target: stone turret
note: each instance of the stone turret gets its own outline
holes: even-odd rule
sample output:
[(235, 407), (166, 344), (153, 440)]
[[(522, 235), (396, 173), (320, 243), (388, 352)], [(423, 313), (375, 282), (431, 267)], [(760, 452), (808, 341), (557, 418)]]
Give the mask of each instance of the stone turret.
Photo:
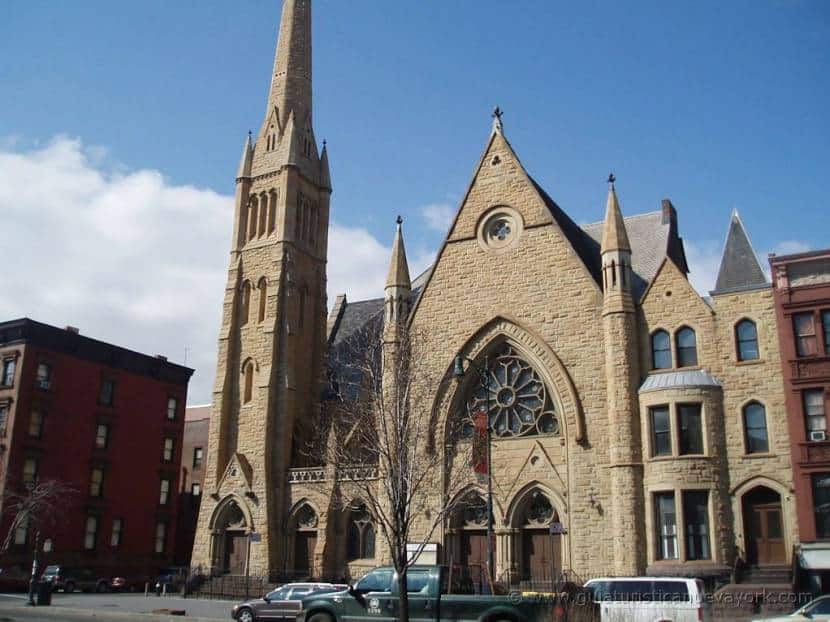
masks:
[(637, 326), (632, 293), (631, 247), (614, 185), (615, 178), (610, 174), (606, 213), (601, 248), (603, 283), (603, 326), (606, 358), (607, 412), (609, 435), (609, 463), (611, 479), (612, 531), (614, 573), (620, 575), (637, 575), (644, 571), (645, 532), (639, 518), (644, 507), (643, 494), (642, 453), (640, 439), (639, 407), (637, 393), (639, 379)]
[(402, 233), (402, 219), (399, 215), (396, 222), (396, 235), (393, 243), (390, 266), (385, 287), (385, 305), (384, 322), (385, 326), (399, 325), (407, 320), (409, 312), (409, 299), (411, 292), (411, 282)]

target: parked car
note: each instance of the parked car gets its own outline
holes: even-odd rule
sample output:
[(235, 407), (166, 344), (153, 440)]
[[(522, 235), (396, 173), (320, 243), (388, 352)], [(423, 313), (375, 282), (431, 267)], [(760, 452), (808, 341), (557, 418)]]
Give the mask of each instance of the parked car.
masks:
[(823, 621), (830, 621), (830, 595), (825, 595), (817, 598), (796, 610), (790, 614), (768, 618), (760, 618), (754, 622), (793, 622), (802, 620)]
[(25, 591), (29, 589), (29, 584), (31, 577), (31, 567), (21, 566), (9, 566), (0, 568), (0, 591)]
[(112, 578), (110, 582), (110, 590), (117, 592), (129, 592), (142, 591), (145, 589), (145, 585), (150, 579), (145, 575), (123, 573)]
[(301, 608), (301, 600), (312, 594), (317, 595), (325, 593), (342, 592), (349, 587), (344, 584), (318, 583), (288, 583), (258, 599), (250, 600), (233, 607), (231, 616), (239, 622), (252, 622), (256, 620), (289, 620), (294, 621)]
[(628, 577), (626, 578), (599, 578), (588, 581), (585, 586), (590, 592), (595, 603), (599, 604), (602, 622), (650, 622), (654, 620), (672, 620), (676, 622), (695, 622), (713, 619), (712, 607), (705, 597), (704, 586), (702, 580), (673, 577)]
[[(412, 566), (407, 571), (408, 608), (410, 619), (437, 622), (448, 619), (457, 622), (495, 621), (530, 622), (552, 619), (553, 595), (524, 595), (518, 592), (507, 595), (484, 595), (472, 593), (472, 582), (454, 574), (454, 570), (444, 566)], [(344, 622), (354, 620), (371, 620), (379, 622), (392, 622), (398, 618), (399, 600), (398, 579), (393, 567), (380, 567), (369, 572), (344, 592), (310, 594), (303, 599), (302, 608), (297, 615), (297, 622)]]
[(110, 581), (93, 569), (57, 565), (47, 566), (40, 579), (51, 583), (53, 592), (61, 589), (66, 593), (72, 593), (77, 589), (87, 592), (95, 591), (101, 593), (109, 590)]

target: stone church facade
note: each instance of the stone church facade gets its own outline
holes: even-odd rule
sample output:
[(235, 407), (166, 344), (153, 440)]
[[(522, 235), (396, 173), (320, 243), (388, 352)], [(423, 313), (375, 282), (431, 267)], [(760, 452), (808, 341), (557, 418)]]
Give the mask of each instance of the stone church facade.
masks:
[[(489, 365), (496, 575), (522, 581), (545, 580), (558, 570), (580, 577), (651, 573), (727, 576), (738, 558), (751, 565), (788, 565), (797, 539), (788, 432), (772, 291), (737, 214), (732, 215), (716, 290), (702, 298), (691, 286), (675, 207), (665, 199), (658, 210), (625, 217), (612, 176), (602, 222), (578, 226), (524, 169), (497, 116), (471, 181), (432, 268), (411, 282), (399, 224), (384, 298), (356, 302), (339, 295), (326, 318), (326, 252), (331, 186), (325, 145), (319, 155), (311, 124), (311, 0), (285, 0), (267, 112), (255, 141), (246, 141), (237, 178), (236, 208), (207, 455), (207, 473), (191, 565), (214, 571), (347, 578), (387, 560), (371, 517), (357, 501), (340, 510), (337, 470), (299, 451), (321, 430), (337, 353), (357, 333), (381, 335), (384, 322), (399, 316), (426, 341), (427, 365), (437, 378), (451, 372), (456, 354)], [(470, 484), (460, 493), (471, 500), (433, 536), (440, 561), (476, 565), (486, 561), (486, 521), (476, 509), (485, 492), (470, 469)], [(441, 383), (431, 397), (435, 446), (471, 442), (466, 438), (446, 438), (453, 416), (480, 406), (482, 394), (475, 382)], [(550, 524), (561, 523), (564, 533), (551, 534)]]

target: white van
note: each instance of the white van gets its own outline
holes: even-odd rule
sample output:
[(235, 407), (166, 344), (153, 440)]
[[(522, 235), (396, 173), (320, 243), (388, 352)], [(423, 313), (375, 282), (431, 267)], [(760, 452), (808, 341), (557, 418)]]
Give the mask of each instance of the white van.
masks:
[(594, 602), (599, 602), (602, 622), (695, 622), (712, 620), (712, 605), (705, 599), (704, 586), (702, 580), (672, 577), (628, 577), (626, 578), (599, 578), (588, 581), (585, 585), (591, 592)]

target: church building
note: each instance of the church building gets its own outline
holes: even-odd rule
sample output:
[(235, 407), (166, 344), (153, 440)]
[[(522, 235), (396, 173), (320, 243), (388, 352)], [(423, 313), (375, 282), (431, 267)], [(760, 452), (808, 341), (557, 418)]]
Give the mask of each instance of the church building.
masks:
[[(491, 381), (488, 399), (494, 485), (495, 575), (514, 581), (548, 580), (554, 569), (583, 580), (602, 575), (671, 574), (727, 578), (738, 557), (749, 566), (789, 566), (797, 534), (790, 451), (773, 292), (737, 213), (731, 219), (716, 289), (704, 298), (690, 284), (677, 210), (668, 198), (642, 214), (629, 209), (610, 175), (605, 205), (596, 205), (597, 223), (579, 226), (530, 175), (509, 142), (499, 114), (495, 116), (480, 159), (432, 267), (411, 281), (400, 222), (397, 227), (385, 297), (358, 302), (338, 295), (327, 317), (326, 266), (331, 184), (326, 146), (319, 152), (312, 125), (311, 0), (284, 0), (272, 81), (263, 123), (255, 139), (245, 142), (237, 176), (234, 227), (225, 297), (201, 506), (191, 565), (216, 572), (324, 578), (353, 577), (385, 561), (376, 524), (359, 503), (340, 509), (337, 468), (313, 461), (301, 450), (320, 431), (340, 349), (357, 333), (382, 335), (384, 322), (399, 321), (426, 340), (427, 366), (439, 377), (451, 372), (457, 354), (488, 367)], [(486, 515), (475, 511), (486, 493), (470, 468), (469, 483), (460, 493), (470, 500), (433, 535), (437, 560), (472, 565), (487, 561)], [(447, 435), (455, 416), (481, 406), (481, 391), (470, 382), (438, 384), (431, 398), (434, 446), (471, 443), (470, 437)]]

